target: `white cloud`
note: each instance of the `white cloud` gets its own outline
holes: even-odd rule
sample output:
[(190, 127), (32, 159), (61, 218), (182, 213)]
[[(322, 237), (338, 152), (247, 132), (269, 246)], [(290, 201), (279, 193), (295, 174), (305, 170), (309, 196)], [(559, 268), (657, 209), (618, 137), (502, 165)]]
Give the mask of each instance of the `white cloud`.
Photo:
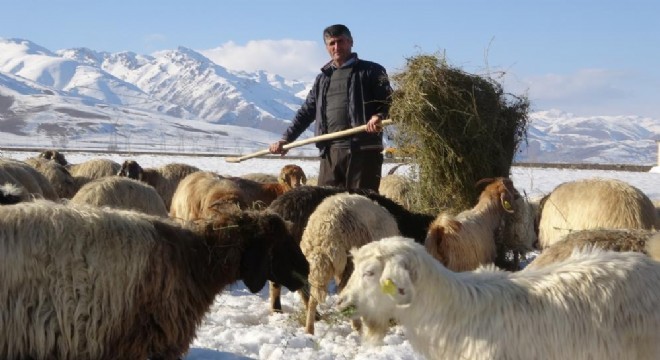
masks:
[(253, 40), (244, 45), (237, 44), (232, 41), (227, 42), (216, 48), (198, 51), (219, 65), (234, 70), (252, 71), (263, 70), (280, 75), (289, 80), (301, 80), (308, 81), (313, 80), (319, 70), (329, 59), (323, 46), (319, 42), (285, 39), (281, 40)]
[(657, 89), (652, 88), (653, 81), (641, 75), (630, 71), (591, 68), (581, 69), (572, 73), (564, 74), (551, 73), (524, 77), (520, 77), (510, 73), (506, 76), (505, 90), (514, 94), (527, 94), (534, 110), (543, 110), (554, 108), (580, 115), (627, 115), (634, 114), (648, 116), (658, 116), (657, 108), (650, 107), (649, 94), (657, 94)]
[(149, 51), (154, 51), (152, 50), (158, 49), (167, 41), (167, 37), (165, 35), (158, 33), (151, 33), (153, 34), (148, 34), (143, 37), (143, 41), (145, 48)]
[(527, 79), (531, 95), (540, 98), (547, 100), (555, 100), (580, 99), (584, 100), (597, 98), (601, 101), (606, 101), (626, 97), (627, 93), (625, 88), (628, 82), (628, 76), (624, 72), (599, 69), (582, 69), (574, 73), (566, 75), (553, 74), (531, 77)]

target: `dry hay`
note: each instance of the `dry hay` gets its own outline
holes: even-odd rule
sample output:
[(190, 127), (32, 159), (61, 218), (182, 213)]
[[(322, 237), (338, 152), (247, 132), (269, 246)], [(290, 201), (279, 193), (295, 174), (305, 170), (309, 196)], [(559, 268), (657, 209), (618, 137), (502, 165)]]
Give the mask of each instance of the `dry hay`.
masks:
[(448, 65), (444, 58), (436, 55), (419, 55), (408, 59), (403, 71), (392, 76), (394, 88), (390, 116), (395, 122), (397, 131), (392, 136), (395, 144), (404, 144), (416, 165), (416, 176), (419, 180), (414, 206), (416, 210), (433, 213), (448, 209), (458, 212), (471, 207), (476, 203), (480, 189), (475, 188), (475, 183), (482, 178), (503, 176), (508, 177), (515, 152), (522, 140), (526, 140), (529, 100), (523, 96), (515, 96), (505, 93), (501, 85), (491, 78), (470, 74)]

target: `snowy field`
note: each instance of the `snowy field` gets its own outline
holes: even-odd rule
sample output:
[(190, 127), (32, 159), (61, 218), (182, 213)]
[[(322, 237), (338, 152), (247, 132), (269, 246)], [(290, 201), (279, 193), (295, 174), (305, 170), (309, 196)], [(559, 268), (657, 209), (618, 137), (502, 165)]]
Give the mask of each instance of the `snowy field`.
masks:
[[(383, 346), (371, 347), (362, 345), (359, 336), (351, 330), (350, 322), (332, 314), (336, 295), (331, 295), (325, 305), (319, 309), (329, 320), (316, 322), (316, 336), (305, 335), (302, 323), (302, 305), (297, 294), (283, 290), (282, 302), (284, 313), (271, 315), (269, 311), (267, 286), (257, 294), (252, 294), (239, 282), (220, 294), (202, 324), (185, 360), (267, 359), (306, 360), (357, 359), (371, 360), (386, 359), (423, 359), (413, 351), (401, 328), (393, 327), (387, 335)], [(511, 177), (517, 189), (531, 197), (537, 197), (545, 194), (561, 183), (572, 180), (597, 177), (623, 180), (640, 189), (656, 202), (660, 201), (660, 169), (656, 167), (650, 172), (624, 172), (618, 171), (523, 168), (513, 167)], [(283, 165), (294, 162), (302, 167), (308, 176), (318, 175), (318, 162), (313, 160), (291, 160), (286, 158), (262, 159), (250, 159), (240, 163), (227, 163), (222, 157), (201, 157), (140, 155), (130, 156), (108, 155), (104, 156), (120, 163), (128, 159), (136, 160), (142, 167), (155, 167), (173, 162), (180, 162), (196, 166), (202, 169), (228, 175), (240, 175), (257, 172), (277, 174)], [(69, 162), (78, 163), (102, 155), (85, 153), (64, 153)], [(0, 156), (22, 160), (37, 153), (9, 152), (3, 151)], [(384, 174), (396, 164), (385, 164), (383, 170)]]

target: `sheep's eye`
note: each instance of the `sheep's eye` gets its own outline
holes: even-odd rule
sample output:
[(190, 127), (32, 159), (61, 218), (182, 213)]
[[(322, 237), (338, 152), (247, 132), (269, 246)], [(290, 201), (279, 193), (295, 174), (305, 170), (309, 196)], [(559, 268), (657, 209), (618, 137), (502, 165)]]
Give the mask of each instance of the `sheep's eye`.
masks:
[(364, 270), (363, 277), (372, 277), (374, 276), (374, 272), (371, 270), (366, 270), (365, 272)]

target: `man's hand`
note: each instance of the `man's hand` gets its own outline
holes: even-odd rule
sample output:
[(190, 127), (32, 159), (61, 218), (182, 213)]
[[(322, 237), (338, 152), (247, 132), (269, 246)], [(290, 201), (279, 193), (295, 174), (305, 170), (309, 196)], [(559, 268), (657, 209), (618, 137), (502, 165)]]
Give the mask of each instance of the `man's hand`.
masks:
[(382, 131), (382, 120), (381, 116), (377, 115), (372, 115), (372, 116), (366, 125), (366, 132), (371, 133), (377, 133)]
[(286, 140), (280, 140), (276, 142), (271, 144), (270, 143), (269, 150), (272, 154), (281, 154), (281, 156), (285, 156), (288, 151), (288, 150), (283, 148), (283, 146), (288, 143), (287, 142)]

